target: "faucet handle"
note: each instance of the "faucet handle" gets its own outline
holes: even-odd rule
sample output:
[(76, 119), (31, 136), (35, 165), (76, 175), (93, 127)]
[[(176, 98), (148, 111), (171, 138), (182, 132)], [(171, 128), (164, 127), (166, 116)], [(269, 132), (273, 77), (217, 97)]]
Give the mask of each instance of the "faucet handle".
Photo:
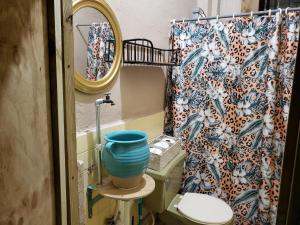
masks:
[(111, 99), (110, 98), (111, 93), (109, 92), (104, 94), (106, 99), (107, 100)]

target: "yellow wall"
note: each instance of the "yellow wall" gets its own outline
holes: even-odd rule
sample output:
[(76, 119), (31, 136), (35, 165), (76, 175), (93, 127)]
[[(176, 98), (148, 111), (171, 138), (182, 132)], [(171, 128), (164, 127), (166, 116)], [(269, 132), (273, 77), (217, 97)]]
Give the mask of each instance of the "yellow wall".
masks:
[[(108, 132), (115, 130), (141, 130), (146, 132), (149, 136), (149, 140), (154, 138), (158, 136), (163, 133), (164, 112), (161, 112), (148, 116), (117, 123), (106, 125), (102, 128), (102, 144), (103, 142), (103, 136)], [(95, 172), (89, 173), (88, 168), (91, 167), (94, 162), (95, 131), (91, 131), (87, 132), (77, 133), (77, 153), (78, 159), (84, 162), (83, 178), (84, 180), (84, 194), (88, 184), (96, 182), (96, 176)], [(105, 225), (105, 219), (112, 216), (115, 208), (115, 201), (108, 199), (103, 199), (94, 206), (93, 214), (93, 218), (88, 220), (87, 225)], [(84, 213), (87, 215), (87, 212)]]

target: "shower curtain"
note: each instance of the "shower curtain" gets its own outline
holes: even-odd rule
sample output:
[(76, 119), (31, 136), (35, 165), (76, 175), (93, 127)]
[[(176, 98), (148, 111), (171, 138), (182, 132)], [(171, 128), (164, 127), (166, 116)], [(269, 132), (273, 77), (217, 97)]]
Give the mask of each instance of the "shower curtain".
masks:
[(109, 23), (107, 21), (102, 23), (92, 23), (88, 35), (87, 60), (87, 66), (86, 71), (87, 79), (95, 81), (100, 79), (104, 77), (107, 73), (111, 66), (111, 61), (112, 63), (114, 53), (112, 48), (109, 56), (109, 60), (105, 60), (106, 41), (110, 40), (114, 40), (113, 32)]
[(173, 48), (180, 48), (182, 62), (180, 67), (173, 67), (168, 76), (165, 130), (166, 134), (175, 135), (181, 139), (183, 148), (187, 154), (185, 165), (182, 192), (198, 192), (213, 195), (226, 201), (232, 208), (235, 214), (235, 224), (275, 224), (286, 135), (287, 123), (298, 43), (299, 29), (299, 13), (291, 12), (286, 15), (277, 14), (270, 16), (242, 17), (224, 21), (208, 21), (176, 23), (172, 26), (171, 37)]

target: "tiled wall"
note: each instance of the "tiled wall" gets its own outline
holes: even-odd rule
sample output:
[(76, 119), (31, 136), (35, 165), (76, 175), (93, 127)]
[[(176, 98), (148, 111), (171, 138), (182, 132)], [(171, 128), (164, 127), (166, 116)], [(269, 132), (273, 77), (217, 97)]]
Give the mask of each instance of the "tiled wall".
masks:
[[(85, 211), (80, 210), (83, 219), (81, 225), (85, 224), (90, 225), (105, 225), (105, 219), (112, 216), (115, 208), (115, 201), (108, 199), (103, 199), (95, 205), (93, 212), (93, 219), (86, 219), (87, 211), (86, 213), (86, 200), (85, 196), (86, 188), (88, 184), (96, 182), (95, 172), (91, 171), (92, 166), (94, 162), (95, 131), (88, 131), (88, 132), (77, 133), (77, 159), (83, 163), (79, 172), (79, 189), (80, 203), (82, 207)], [(158, 136), (163, 133), (163, 128), (164, 112), (160, 112), (152, 115), (127, 121), (124, 121), (117, 123), (104, 126), (101, 130), (102, 135), (102, 144), (103, 142), (103, 135), (108, 132), (115, 130), (141, 130), (145, 131), (148, 135), (150, 140)]]

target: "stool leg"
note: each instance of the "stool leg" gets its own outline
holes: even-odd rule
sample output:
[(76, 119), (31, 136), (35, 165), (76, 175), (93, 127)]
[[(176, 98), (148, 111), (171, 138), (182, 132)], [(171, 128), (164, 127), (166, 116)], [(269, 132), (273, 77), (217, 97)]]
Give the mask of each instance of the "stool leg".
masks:
[(130, 201), (124, 201), (124, 210), (123, 221), (124, 225), (131, 225), (131, 209), (132, 201), (128, 200)]

